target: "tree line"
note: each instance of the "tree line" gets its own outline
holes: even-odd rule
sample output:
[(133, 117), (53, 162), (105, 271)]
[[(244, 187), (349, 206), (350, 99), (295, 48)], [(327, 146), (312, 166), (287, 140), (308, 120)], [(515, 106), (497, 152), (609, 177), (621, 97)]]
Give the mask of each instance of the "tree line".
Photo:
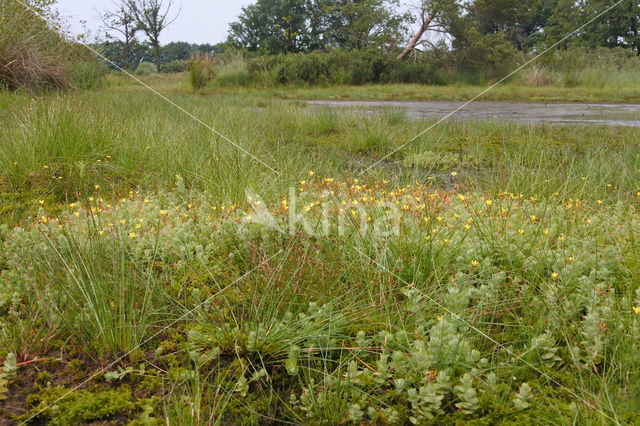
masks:
[(242, 9), (236, 21), (230, 24), (228, 39), (223, 43), (198, 45), (180, 42), (160, 46), (160, 35), (178, 17), (180, 10), (169, 0), (121, 0), (116, 7), (101, 14), (108, 40), (102, 45), (105, 55), (120, 68), (133, 68), (142, 61), (153, 61), (159, 70), (180, 71), (190, 56), (196, 52), (214, 54), (230, 50), (243, 52), (249, 57), (341, 51), (360, 51), (350, 62), (367, 62), (368, 52), (383, 52), (390, 58), (430, 61), (430, 67), (450, 72), (451, 64), (470, 73), (482, 74), (488, 78), (501, 74), (504, 67), (509, 67), (518, 54), (539, 52), (570, 35), (561, 46), (586, 49), (607, 48), (623, 48), (640, 56), (640, 2), (636, 0), (623, 0), (618, 4), (605, 0), (292, 0), (258, 0)]
[[(398, 52), (398, 57), (403, 58), (413, 52), (436, 48), (465, 49), (485, 38), (493, 42), (506, 41), (519, 51), (539, 50), (558, 41), (612, 6), (615, 2), (604, 0), (417, 0), (407, 6), (399, 0), (257, 0), (255, 4), (244, 7), (237, 21), (230, 25), (229, 43), (236, 47), (263, 54), (310, 52), (315, 50), (379, 48)], [(604, 47), (621, 47), (631, 49), (640, 55), (640, 3), (636, 0), (624, 0), (597, 20), (571, 37), (571, 43), (589, 48)]]

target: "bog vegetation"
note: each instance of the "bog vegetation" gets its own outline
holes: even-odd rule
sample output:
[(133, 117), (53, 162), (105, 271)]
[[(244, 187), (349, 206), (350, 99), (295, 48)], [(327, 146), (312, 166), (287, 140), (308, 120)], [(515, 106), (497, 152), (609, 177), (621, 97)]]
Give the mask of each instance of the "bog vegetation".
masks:
[[(365, 116), (354, 110), (336, 111), (282, 98), (348, 92), (360, 96), (467, 96), (481, 87), (403, 85), (397, 75), (441, 76), (442, 80), (413, 83), (452, 83), (463, 62), (396, 59), (381, 50), (345, 44), (345, 48), (259, 55), (247, 52), (189, 52), (180, 74), (159, 74), (165, 64), (136, 63), (137, 76), (176, 104), (172, 105), (126, 76), (110, 73), (92, 90), (79, 90), (73, 62), (60, 55), (61, 83), (4, 78), (0, 99), (0, 352), (0, 412), (7, 423), (172, 425), (229, 424), (547, 424), (631, 424), (638, 421), (640, 385), (637, 357), (640, 346), (640, 162), (639, 129), (630, 127), (529, 125), (500, 122), (447, 121), (405, 144), (433, 123), (391, 109)], [(604, 100), (638, 94), (637, 59), (626, 46), (586, 51), (576, 46), (554, 52), (495, 91), (497, 97), (543, 95), (555, 100), (583, 94)], [(28, 11), (15, 7), (67, 50), (79, 48)], [(179, 112), (177, 105), (201, 121)]]

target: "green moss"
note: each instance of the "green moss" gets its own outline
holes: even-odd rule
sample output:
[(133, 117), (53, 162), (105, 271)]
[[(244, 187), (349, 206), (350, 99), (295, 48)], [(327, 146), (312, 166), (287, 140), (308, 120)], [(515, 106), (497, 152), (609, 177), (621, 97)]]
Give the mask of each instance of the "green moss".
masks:
[(53, 388), (41, 388), (38, 392), (27, 397), (27, 405), (31, 408), (25, 415), (18, 417), (18, 421), (36, 420), (45, 421), (52, 425), (73, 425), (81, 423), (102, 420), (124, 419), (131, 418), (140, 412), (147, 411), (154, 402), (150, 399), (133, 400), (130, 388), (125, 387), (114, 389), (109, 389), (92, 392), (84, 390), (72, 390), (62, 387)]

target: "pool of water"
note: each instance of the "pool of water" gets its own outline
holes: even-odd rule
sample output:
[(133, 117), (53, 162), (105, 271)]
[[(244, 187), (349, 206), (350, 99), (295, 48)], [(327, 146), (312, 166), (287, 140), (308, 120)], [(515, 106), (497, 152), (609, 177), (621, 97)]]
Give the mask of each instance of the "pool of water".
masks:
[(448, 119), (461, 120), (505, 120), (525, 123), (594, 124), (633, 127), (640, 127), (640, 104), (596, 104), (574, 103), (537, 103), (482, 101), (473, 102), (467, 105), (463, 102), (441, 101), (364, 101), (342, 100), (309, 100), (308, 104), (333, 108), (350, 108), (368, 115), (381, 113), (388, 109), (404, 111), (407, 116), (417, 119), (422, 118), (439, 119), (453, 113)]

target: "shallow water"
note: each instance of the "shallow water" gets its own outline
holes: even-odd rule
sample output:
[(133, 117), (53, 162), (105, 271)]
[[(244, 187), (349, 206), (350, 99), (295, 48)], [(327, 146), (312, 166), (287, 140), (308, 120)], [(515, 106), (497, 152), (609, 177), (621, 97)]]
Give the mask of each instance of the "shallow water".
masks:
[(462, 102), (440, 101), (363, 101), (341, 100), (309, 100), (309, 104), (334, 108), (348, 107), (368, 115), (380, 113), (388, 109), (404, 111), (411, 118), (425, 118), (438, 119), (456, 111), (449, 119), (486, 121), (491, 120), (504, 120), (527, 123), (594, 124), (633, 127), (640, 127), (640, 104), (596, 104), (574, 103), (537, 103), (478, 101), (466, 105)]

